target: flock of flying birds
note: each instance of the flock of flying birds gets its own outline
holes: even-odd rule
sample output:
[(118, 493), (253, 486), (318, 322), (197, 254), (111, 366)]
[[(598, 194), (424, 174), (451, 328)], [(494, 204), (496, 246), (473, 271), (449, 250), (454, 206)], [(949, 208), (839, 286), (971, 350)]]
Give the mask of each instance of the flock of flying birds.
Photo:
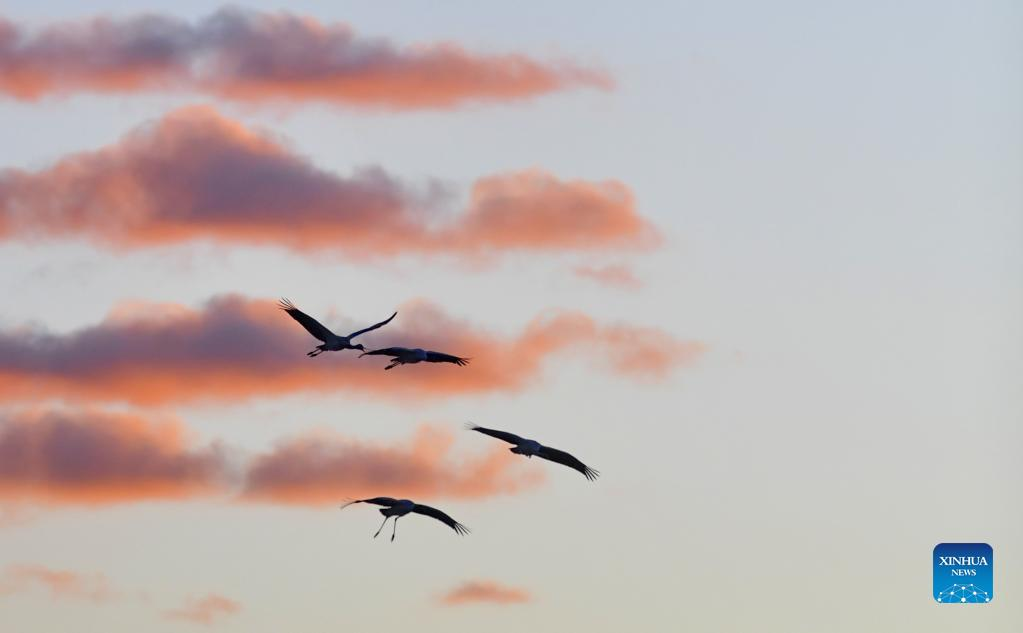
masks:
[[(388, 370), (401, 365), (424, 362), (437, 363), (451, 363), (461, 366), (467, 365), (470, 359), (449, 354), (417, 348), (391, 347), (367, 351), (362, 344), (353, 344), (351, 340), (362, 334), (383, 327), (396, 317), (397, 311), (385, 320), (345, 336), (338, 336), (316, 320), (297, 308), (288, 299), (282, 299), (278, 306), (299, 323), (322, 343), (306, 354), (312, 358), (328, 351), (357, 350), (363, 352), (358, 356), (391, 356), (390, 363), (383, 369)], [(512, 433), (478, 426), (470, 423), (466, 428), (514, 445), (509, 451), (530, 458), (534, 456), (577, 470), (592, 482), (600, 473), (589, 467), (569, 453), (543, 445), (534, 440), (521, 437)], [(396, 499), (389, 497), (375, 497), (352, 500), (342, 505), (342, 509), (352, 504), (365, 503), (382, 506), (379, 511), (385, 518), (375, 534), (376, 539), (390, 517), (394, 518), (391, 541), (395, 540), (397, 519), (411, 513), (425, 515), (442, 522), (461, 535), (467, 534), (470, 530), (442, 511), (407, 499)]]

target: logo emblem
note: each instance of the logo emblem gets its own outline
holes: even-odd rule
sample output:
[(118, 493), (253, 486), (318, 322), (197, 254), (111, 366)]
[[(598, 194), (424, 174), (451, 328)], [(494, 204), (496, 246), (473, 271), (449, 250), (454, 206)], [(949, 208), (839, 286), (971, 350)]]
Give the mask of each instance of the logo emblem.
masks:
[(940, 543), (933, 549), (933, 597), (940, 604), (988, 603), (993, 599), (993, 551), (990, 545), (983, 543)]

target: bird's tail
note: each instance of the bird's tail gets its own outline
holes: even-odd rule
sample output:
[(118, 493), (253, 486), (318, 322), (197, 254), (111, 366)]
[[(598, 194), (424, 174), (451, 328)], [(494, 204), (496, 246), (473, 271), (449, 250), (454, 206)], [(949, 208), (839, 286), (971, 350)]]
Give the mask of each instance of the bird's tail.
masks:
[(346, 498), (344, 503), (340, 507), (342, 510), (347, 507), (354, 504), (361, 503), (361, 500), (356, 499)]

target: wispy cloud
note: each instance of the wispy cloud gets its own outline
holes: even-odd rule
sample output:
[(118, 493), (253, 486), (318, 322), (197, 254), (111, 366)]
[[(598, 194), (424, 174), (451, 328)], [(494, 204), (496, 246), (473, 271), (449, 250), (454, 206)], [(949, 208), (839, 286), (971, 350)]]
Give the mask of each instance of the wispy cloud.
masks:
[(0, 499), (0, 530), (22, 526), (31, 523), (36, 517), (38, 512), (35, 508), (31, 508), (19, 503), (14, 503), (9, 500)]
[(493, 449), (481, 456), (460, 458), (451, 454), (455, 437), (449, 430), (422, 425), (408, 443), (371, 443), (329, 433), (312, 434), (282, 442), (272, 451), (253, 460), (247, 474), (244, 498), (288, 504), (309, 504), (335, 503), (346, 497), (384, 496), (470, 499), (518, 492), (538, 485), (543, 479), (542, 471), (525, 469), (521, 461), (505, 449)]
[(53, 411), (0, 414), (0, 498), (8, 502), (95, 504), (121, 503), (141, 500), (179, 498), (210, 493), (219, 490), (224, 467), (222, 454), (215, 448), (193, 449), (182, 424), (173, 421), (151, 422), (140, 417), (89, 410), (70, 412)]
[(165, 612), (165, 616), (169, 619), (189, 621), (198, 624), (209, 625), (226, 617), (234, 615), (241, 611), (240, 603), (215, 593), (211, 593), (201, 598), (189, 599), (183, 607)]
[(303, 354), (318, 343), (269, 300), (252, 300), (232, 295), (213, 298), (199, 310), (182, 306), (121, 309), (97, 325), (64, 335), (19, 329), (0, 331), (0, 401), (12, 402), (50, 398), (74, 401), (124, 401), (139, 404), (159, 404), (204, 401), (227, 401), (305, 392), (328, 393), (343, 391), (359, 395), (386, 393), (391, 397), (439, 398), (458, 394), (518, 391), (542, 379), (544, 361), (564, 351), (590, 357), (615, 374), (636, 379), (658, 379), (700, 357), (705, 348), (700, 342), (679, 340), (662, 330), (622, 324), (603, 325), (581, 312), (555, 310), (533, 319), (518, 335), (502, 336), (450, 316), (435, 305), (417, 300), (400, 308), (397, 320), (364, 338), (365, 345), (421, 347), (473, 358), (470, 371), (451, 365), (420, 364), (385, 372), (378, 357), (359, 358), (356, 352), (329, 353), (312, 361)]
[(38, 588), (45, 589), (53, 599), (79, 599), (94, 602), (104, 602), (111, 599), (114, 595), (105, 576), (101, 574), (92, 574), (88, 575), (70, 571), (54, 569), (39, 565), (10, 565), (0, 575), (0, 597), (28, 591)]
[[(58, 569), (36, 564), (14, 564), (6, 567), (0, 574), (0, 599), (39, 590), (45, 591), (53, 600), (79, 600), (100, 604), (114, 600), (149, 603), (148, 593), (143, 592), (132, 592), (126, 593), (112, 589), (106, 575), (99, 573), (84, 573), (63, 569)], [(182, 607), (162, 612), (167, 619), (184, 620), (199, 624), (209, 624), (241, 611), (241, 604), (214, 592), (200, 598), (189, 598)]]
[(642, 283), (628, 266), (618, 264), (602, 266), (592, 266), (582, 265), (575, 268), (574, 273), (578, 276), (607, 286), (628, 289), (636, 289), (641, 287)]
[(312, 252), (350, 258), (384, 258), (410, 254), (473, 257), (511, 251), (555, 252), (629, 249), (658, 242), (656, 230), (636, 212), (632, 193), (622, 182), (565, 180), (538, 169), (492, 175), (475, 182), (467, 208), (461, 213), (446, 212), (436, 192), (444, 188), (432, 183), (419, 192), (378, 167), (366, 167), (344, 176), (317, 167), (270, 135), (251, 130), (205, 106), (172, 111), (154, 124), (138, 128), (117, 143), (97, 151), (74, 154), (45, 169), (33, 172), (11, 169), (0, 172), (0, 239), (83, 238), (102, 246), (121, 249), (204, 241), (241, 245), (272, 245), (303, 253)]
[(314, 18), (286, 13), (263, 13), (237, 8), (225, 8), (195, 22), (153, 13), (121, 18), (97, 18), (53, 24), (37, 30), (0, 18), (0, 92), (25, 100), (84, 92), (115, 93), (174, 90), (199, 92), (242, 102), (316, 102), (384, 109), (449, 108), (472, 102), (507, 102), (578, 87), (612, 88), (612, 80), (606, 73), (571, 62), (544, 62), (519, 54), (476, 53), (450, 42), (399, 46), (384, 39), (359, 36), (345, 23), (321, 23)]
[(450, 606), (484, 603), (503, 605), (527, 603), (531, 600), (530, 594), (524, 590), (505, 586), (493, 581), (485, 580), (473, 580), (464, 583), (445, 594), (440, 600), (442, 604)]

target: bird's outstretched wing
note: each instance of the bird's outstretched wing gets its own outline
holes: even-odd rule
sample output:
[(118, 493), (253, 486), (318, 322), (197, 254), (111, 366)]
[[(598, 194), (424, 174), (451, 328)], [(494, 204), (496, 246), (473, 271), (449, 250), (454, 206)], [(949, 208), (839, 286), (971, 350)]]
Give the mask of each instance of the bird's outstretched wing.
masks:
[(391, 507), (397, 503), (396, 499), (388, 497), (376, 497), (374, 498), (349, 500), (341, 506), (341, 510), (353, 504), (362, 503), (368, 503), (387, 507)]
[(302, 325), (309, 333), (320, 341), (325, 342), (334, 335), (331, 331), (316, 320), (295, 307), (288, 299), (281, 299), (278, 304), (281, 309), (285, 311), (294, 319)]
[(524, 438), (511, 433), (498, 430), (490, 429), (469, 423), (466, 427), (470, 430), (476, 431), (489, 436), (502, 440), (511, 444), (520, 445), (524, 440)]
[(352, 339), (360, 335), (369, 331), (374, 330), (383, 326), (390, 322), (398, 314), (395, 311), (389, 318), (385, 320), (363, 329), (357, 331), (352, 333), (347, 338)]
[(461, 535), (469, 534), (469, 529), (456, 521), (451, 517), (445, 513), (433, 507), (416, 504), (411, 512), (422, 514), (436, 519), (444, 523)]
[(391, 347), (389, 348), (385, 348), (363, 352), (359, 357), (367, 355), (380, 355), (396, 357), (400, 356), (409, 352), (409, 348), (397, 347)]
[(426, 351), (426, 362), (447, 362), (456, 364), (462, 366), (467, 365), (470, 359), (433, 351)]
[(587, 466), (582, 462), (567, 452), (543, 446), (537, 453), (538, 457), (570, 467), (580, 472), (589, 480), (594, 480), (599, 476), (599, 472)]

